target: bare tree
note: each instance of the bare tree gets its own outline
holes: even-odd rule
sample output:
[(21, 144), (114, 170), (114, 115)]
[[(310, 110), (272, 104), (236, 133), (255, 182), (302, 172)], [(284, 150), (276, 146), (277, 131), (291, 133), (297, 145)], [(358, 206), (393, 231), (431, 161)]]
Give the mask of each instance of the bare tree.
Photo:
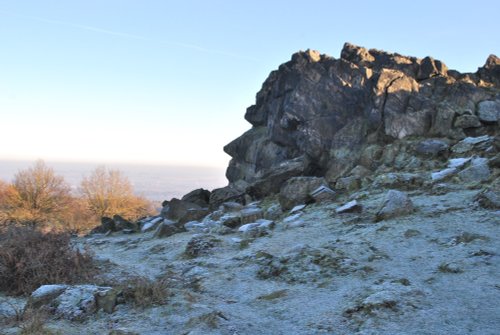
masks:
[(103, 166), (97, 168), (91, 173), (89, 177), (84, 177), (81, 183), (80, 191), (87, 204), (90, 211), (99, 217), (112, 216), (116, 214), (131, 218), (136, 218), (149, 213), (151, 209), (151, 203), (143, 198), (135, 195), (131, 184), (127, 177), (122, 174), (119, 170), (108, 170)]
[(33, 224), (46, 223), (52, 221), (59, 221), (67, 210), (71, 199), (70, 188), (62, 176), (56, 175), (53, 169), (49, 167), (40, 159), (31, 167), (25, 170), (20, 170), (15, 176), (12, 185), (6, 187), (5, 201), (5, 205), (8, 209), (9, 219), (16, 222)]

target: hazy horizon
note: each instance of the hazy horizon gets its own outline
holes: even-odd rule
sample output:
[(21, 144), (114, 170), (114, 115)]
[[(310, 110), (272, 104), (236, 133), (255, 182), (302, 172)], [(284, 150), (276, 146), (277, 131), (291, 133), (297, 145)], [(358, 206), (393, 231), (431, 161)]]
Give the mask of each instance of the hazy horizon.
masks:
[[(53, 168), (56, 174), (62, 176), (76, 193), (83, 176), (88, 176), (96, 168), (103, 165), (107, 168), (120, 170), (129, 180), (134, 188), (135, 193), (144, 196), (153, 201), (160, 202), (164, 200), (169, 200), (174, 197), (179, 198), (192, 190), (199, 188), (203, 188), (211, 190), (215, 188), (222, 187), (227, 185), (227, 181), (224, 174), (225, 169), (214, 167), (186, 166), (181, 166), (157, 164), (153, 165), (147, 164), (113, 163), (103, 164), (87, 162), (66, 162), (44, 161), (48, 167)], [(33, 166), (35, 161), (27, 160), (18, 161), (12, 160), (4, 160), (0, 159), (0, 180), (11, 182), (17, 172)]]

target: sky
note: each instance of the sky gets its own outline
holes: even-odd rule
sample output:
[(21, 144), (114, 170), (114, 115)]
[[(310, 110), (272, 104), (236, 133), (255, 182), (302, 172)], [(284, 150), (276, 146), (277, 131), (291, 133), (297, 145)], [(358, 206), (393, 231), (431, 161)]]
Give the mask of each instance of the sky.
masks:
[(21, 160), (84, 161), (102, 163), (117, 162), (224, 167), (230, 160), (221, 148), (251, 127), (244, 119), (245, 109), (254, 103), (255, 95), (270, 72), (289, 59), (294, 52), (311, 48), (338, 58), (344, 42), (420, 57), (431, 56), (462, 72), (475, 72), (492, 52), (500, 56), (500, 5), (499, 1), (338, 1), (255, 0), (249, 1), (219, 0), (180, 1), (158, 0), (46, 0), (42, 1), (0, 0), (0, 160)]

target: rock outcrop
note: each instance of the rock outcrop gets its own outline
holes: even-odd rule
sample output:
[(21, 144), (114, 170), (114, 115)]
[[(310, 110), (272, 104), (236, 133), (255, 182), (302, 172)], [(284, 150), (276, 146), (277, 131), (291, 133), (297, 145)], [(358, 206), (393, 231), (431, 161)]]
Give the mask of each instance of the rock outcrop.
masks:
[[(253, 125), (251, 129), (223, 148), (232, 158), (226, 173), (230, 186), (248, 184), (246, 192), (256, 198), (279, 192), (283, 183), (293, 176), (310, 176), (325, 177), (332, 187), (339, 177), (345, 177), (358, 164), (372, 170), (381, 165), (380, 158), (392, 155), (390, 145), (395, 140), (410, 137), (437, 137), (442, 139), (425, 143), (418, 148), (423, 154), (436, 155), (447, 149), (447, 140), (456, 141), (469, 136), (491, 135), (498, 130), (500, 115), (500, 94), (498, 88), (500, 80), (500, 59), (492, 54), (484, 65), (475, 73), (462, 74), (448, 69), (444, 63), (429, 57), (422, 59), (365, 48), (346, 43), (338, 60), (311, 50), (294, 54), (291, 60), (271, 73), (257, 94), (256, 103), (247, 109), (245, 119)], [(401, 164), (409, 164), (410, 160), (400, 157)]]

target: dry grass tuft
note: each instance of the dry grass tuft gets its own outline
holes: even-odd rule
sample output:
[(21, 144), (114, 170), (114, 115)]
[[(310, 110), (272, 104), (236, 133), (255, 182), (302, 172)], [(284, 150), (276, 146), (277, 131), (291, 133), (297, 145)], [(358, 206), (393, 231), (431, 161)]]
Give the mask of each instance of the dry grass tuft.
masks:
[(167, 279), (152, 280), (145, 277), (134, 277), (119, 285), (123, 296), (126, 302), (132, 302), (137, 307), (144, 308), (156, 305), (165, 305), (170, 294), (169, 286)]

